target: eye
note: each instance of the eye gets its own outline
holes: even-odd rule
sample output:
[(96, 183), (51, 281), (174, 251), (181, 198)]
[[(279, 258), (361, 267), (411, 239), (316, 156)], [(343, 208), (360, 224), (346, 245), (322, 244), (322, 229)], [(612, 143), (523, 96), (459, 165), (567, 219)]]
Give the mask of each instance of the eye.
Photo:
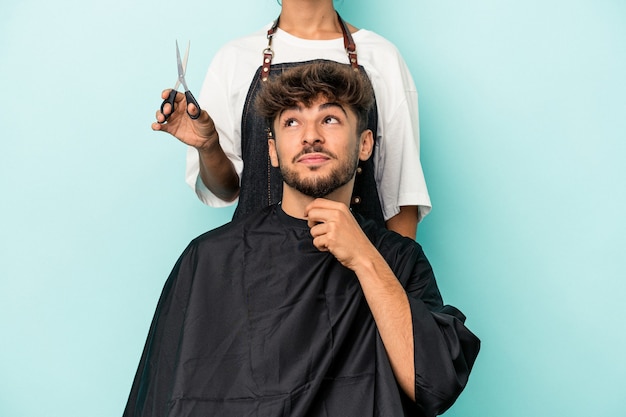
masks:
[(340, 123), (340, 121), (337, 117), (329, 115), (324, 118), (323, 123), (328, 124), (335, 124)]
[(297, 120), (293, 118), (288, 118), (284, 120), (283, 125), (285, 127), (291, 127), (298, 126), (299, 124)]

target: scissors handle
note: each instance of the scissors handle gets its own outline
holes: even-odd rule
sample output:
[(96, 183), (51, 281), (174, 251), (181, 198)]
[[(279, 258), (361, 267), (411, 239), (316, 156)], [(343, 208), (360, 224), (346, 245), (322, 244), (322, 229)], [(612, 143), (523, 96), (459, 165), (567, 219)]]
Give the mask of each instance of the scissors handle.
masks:
[[(174, 111), (174, 104), (177, 92), (175, 89), (172, 89), (169, 94), (167, 98), (162, 102), (160, 109), (164, 116), (166, 121), (169, 117)], [(171, 107), (170, 108), (170, 113), (166, 114), (164, 112), (164, 107), (166, 103), (169, 103)]]
[(187, 112), (190, 118), (194, 119), (194, 120), (198, 118), (199, 117), (201, 113), (201, 109), (198, 103), (195, 98), (191, 92), (187, 90), (185, 93), (187, 104), (191, 103), (194, 104), (197, 109), (197, 114), (195, 115), (190, 114), (187, 110)]
[[(172, 89), (169, 94), (167, 98), (163, 101), (160, 108), (161, 112), (164, 116), (165, 122), (173, 112), (174, 108), (175, 99), (177, 94), (177, 90)], [(197, 101), (193, 95), (190, 91), (186, 91), (185, 96), (187, 104), (191, 103), (195, 105), (198, 111), (196, 115), (193, 115), (187, 111), (189, 117), (195, 120), (200, 116), (201, 109)], [(164, 107), (166, 103), (169, 103), (171, 107), (170, 113), (166, 114), (164, 112)]]

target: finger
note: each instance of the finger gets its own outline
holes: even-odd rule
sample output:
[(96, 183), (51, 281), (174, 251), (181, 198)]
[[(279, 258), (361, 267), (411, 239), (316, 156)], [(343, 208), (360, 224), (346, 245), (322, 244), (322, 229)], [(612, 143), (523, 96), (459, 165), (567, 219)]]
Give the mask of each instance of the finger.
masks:
[(165, 123), (153, 122), (151, 125), (152, 130), (156, 131), (160, 131), (168, 133), (170, 132), (170, 125), (167, 123)]
[(312, 229), (315, 227), (326, 223), (328, 220), (321, 216), (316, 216), (312, 217), (308, 217), (307, 220), (307, 224), (310, 229)]
[(318, 199), (314, 199), (311, 203), (309, 203), (305, 209), (305, 215), (308, 215), (309, 211), (310, 211), (317, 208), (321, 208), (326, 206), (326, 202), (327, 202), (331, 201), (326, 199), (320, 198), (316, 198)]
[(319, 223), (325, 223), (335, 221), (337, 218), (337, 210), (330, 208), (321, 208), (315, 207), (310, 209), (307, 213), (307, 219), (309, 227), (312, 227)]
[(166, 117), (163, 112), (160, 111), (162, 110), (157, 110), (155, 116), (156, 119), (158, 123), (163, 123), (166, 121)]
[(313, 244), (319, 251), (324, 252), (328, 252), (330, 251), (328, 247), (327, 243), (323, 236), (322, 237), (318, 237), (313, 239)]
[(188, 103), (187, 106), (187, 111), (191, 117), (192, 115), (195, 120), (199, 119), (198, 118), (198, 115), (199, 111), (197, 106), (192, 103)]
[(349, 212), (349, 208), (343, 203), (330, 200), (323, 198), (318, 198), (309, 203), (305, 209), (305, 217), (310, 217), (312, 212), (315, 213), (325, 215), (324, 213)]
[(159, 120), (159, 112), (162, 116), (163, 121), (165, 121), (167, 117), (168, 117), (174, 112), (174, 108), (171, 103), (167, 102), (163, 102), (159, 110), (157, 112), (157, 120)]
[(313, 238), (316, 238), (320, 236), (324, 235), (328, 233), (330, 229), (330, 226), (326, 223), (318, 223), (310, 227), (310, 232)]
[(323, 219), (325, 213), (328, 213), (330, 210), (327, 208), (318, 206), (311, 203), (305, 209), (305, 216), (309, 219), (316, 219), (319, 221)]
[(314, 219), (310, 218), (307, 219), (307, 224), (310, 229), (312, 230), (316, 225), (321, 224), (320, 222)]

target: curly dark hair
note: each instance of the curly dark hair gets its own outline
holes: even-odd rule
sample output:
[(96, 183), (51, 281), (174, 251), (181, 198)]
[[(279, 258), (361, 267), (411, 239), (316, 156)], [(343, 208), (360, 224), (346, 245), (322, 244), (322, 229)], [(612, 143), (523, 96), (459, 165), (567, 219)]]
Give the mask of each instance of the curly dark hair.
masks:
[(311, 63), (295, 67), (265, 81), (255, 101), (256, 110), (266, 118), (270, 127), (278, 114), (285, 109), (294, 107), (301, 103), (305, 106), (309, 106), (320, 97), (349, 107), (356, 113), (358, 134), (367, 129), (368, 119), (368, 113), (374, 101), (374, 93), (370, 82), (366, 75), (348, 65), (330, 61), (316, 61)]

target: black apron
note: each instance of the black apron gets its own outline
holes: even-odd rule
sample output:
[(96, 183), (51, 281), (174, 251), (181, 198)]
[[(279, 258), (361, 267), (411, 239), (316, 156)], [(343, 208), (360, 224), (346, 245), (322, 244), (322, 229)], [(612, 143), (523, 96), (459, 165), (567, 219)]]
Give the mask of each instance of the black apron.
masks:
[[(244, 216), (261, 208), (281, 201), (282, 195), (283, 180), (279, 169), (272, 166), (269, 157), (267, 138), (267, 121), (255, 111), (254, 103), (265, 79), (275, 76), (290, 68), (322, 60), (271, 65), (271, 39), (278, 25), (278, 18), (268, 33), (269, 44), (264, 53), (264, 64), (256, 71), (246, 98), (243, 110), (241, 132), (241, 146), (244, 165), (241, 180), (239, 200), (233, 219)], [(384, 227), (385, 225), (374, 175), (373, 155), (366, 161), (359, 161), (351, 203), (352, 210)], [(342, 19), (337, 15), (343, 30), (344, 40), (350, 63), (352, 67), (359, 70), (368, 78), (363, 67), (358, 65), (354, 42)], [(377, 131), (378, 119), (376, 103), (374, 103), (368, 115), (368, 128), (372, 131), (375, 140)]]

